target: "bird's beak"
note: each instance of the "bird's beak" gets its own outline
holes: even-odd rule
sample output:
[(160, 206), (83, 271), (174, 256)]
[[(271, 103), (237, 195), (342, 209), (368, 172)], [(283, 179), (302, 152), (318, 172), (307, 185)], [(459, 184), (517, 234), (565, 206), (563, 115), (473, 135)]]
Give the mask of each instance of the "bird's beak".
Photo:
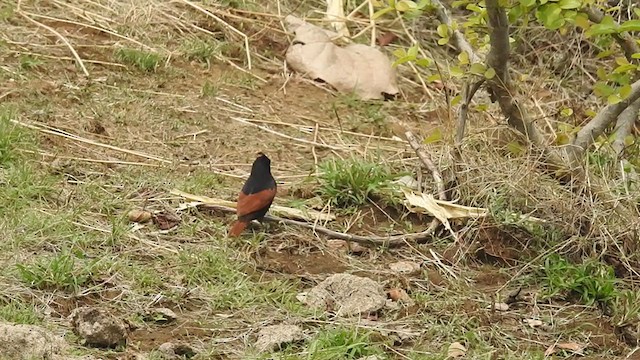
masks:
[(256, 158), (259, 157), (264, 156), (264, 153), (260, 152), (257, 152), (256, 154)]

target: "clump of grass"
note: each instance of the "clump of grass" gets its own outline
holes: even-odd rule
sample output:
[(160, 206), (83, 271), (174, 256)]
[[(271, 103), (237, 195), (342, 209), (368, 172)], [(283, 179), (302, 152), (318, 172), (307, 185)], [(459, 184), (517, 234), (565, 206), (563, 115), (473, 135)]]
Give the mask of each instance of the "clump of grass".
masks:
[(584, 304), (591, 305), (595, 303), (608, 304), (619, 295), (616, 285), (617, 281), (612, 267), (595, 260), (588, 260), (581, 264), (573, 264), (556, 254), (552, 254), (545, 260), (544, 269), (544, 279), (548, 296), (552, 296), (565, 293), (579, 297)]
[(20, 324), (37, 324), (41, 323), (41, 318), (36, 311), (34, 305), (25, 303), (22, 301), (13, 299), (4, 304), (0, 303), (0, 319), (10, 322)]
[(23, 70), (31, 70), (36, 68), (43, 64), (43, 61), (35, 57), (28, 55), (24, 55), (19, 58), (20, 64), (20, 68)]
[(344, 208), (361, 206), (367, 203), (373, 194), (379, 195), (385, 193), (390, 194), (391, 185), (390, 182), (393, 176), (389, 168), (380, 163), (366, 161), (353, 158), (345, 160), (333, 159), (320, 163), (319, 168), (322, 174), (319, 178), (319, 187), (316, 192), (324, 199), (329, 201), (335, 206)]
[(188, 41), (183, 44), (182, 49), (187, 58), (187, 59), (201, 62), (206, 63), (210, 66), (210, 61), (213, 56), (221, 52), (221, 45), (203, 40), (198, 38), (195, 38)]
[(357, 328), (344, 328), (340, 327), (322, 331), (313, 339), (308, 343), (308, 359), (313, 360), (346, 359), (356, 359), (363, 358), (368, 356), (377, 355), (379, 359), (384, 359), (382, 350), (372, 341), (371, 332), (363, 331)]
[(20, 148), (28, 148), (32, 147), (33, 140), (31, 134), (19, 126), (14, 124), (10, 121), (15, 117), (15, 113), (14, 109), (8, 106), (2, 106), (0, 109), (0, 167), (4, 167), (21, 158)]
[(76, 257), (72, 254), (68, 252), (63, 252), (50, 258), (44, 258), (32, 264), (17, 264), (16, 266), (20, 280), (21, 280), (29, 286), (38, 289), (52, 289), (71, 290), (75, 291), (90, 281), (93, 266), (90, 264), (76, 264)]
[(131, 65), (143, 71), (150, 72), (155, 71), (163, 58), (162, 56), (156, 53), (143, 51), (135, 49), (127, 48), (121, 48), (115, 51), (115, 57), (117, 61), (127, 65)]

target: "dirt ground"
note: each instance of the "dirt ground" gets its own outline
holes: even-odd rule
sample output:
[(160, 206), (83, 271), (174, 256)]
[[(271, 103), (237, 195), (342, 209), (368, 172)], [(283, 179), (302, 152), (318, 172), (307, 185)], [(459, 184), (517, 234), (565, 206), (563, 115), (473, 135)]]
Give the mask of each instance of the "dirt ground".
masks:
[[(412, 84), (400, 83), (404, 96), (393, 102), (360, 102), (296, 75), (283, 72), (282, 59), (287, 40), (281, 33), (251, 35), (255, 66), (248, 72), (239, 41), (198, 11), (180, 13), (193, 15), (192, 23), (216, 33), (231, 50), (216, 50), (204, 61), (195, 56), (183, 26), (171, 27), (170, 20), (148, 20), (143, 28), (128, 28), (146, 18), (160, 18), (151, 7), (131, 1), (104, 11), (105, 20), (93, 15), (110, 2), (51, 4), (24, 2), (22, 12), (72, 41), (90, 76), (85, 77), (64, 43), (52, 32), (28, 20), (10, 4), (3, 4), (2, 26), (7, 29), (0, 43), (0, 108), (4, 131), (20, 131), (25, 137), (8, 139), (11, 151), (21, 158), (0, 168), (5, 210), (1, 214), (0, 267), (0, 318), (8, 322), (36, 324), (63, 335), (75, 354), (105, 359), (159, 359), (158, 347), (167, 342), (189, 344), (201, 359), (285, 358), (344, 359), (376, 354), (387, 359), (445, 359), (453, 343), (463, 344), (468, 359), (543, 359), (547, 350), (555, 344), (554, 359), (579, 357), (568, 344), (578, 344), (584, 359), (633, 359), (635, 355), (597, 308), (560, 301), (539, 301), (539, 285), (524, 266), (539, 254), (527, 246), (528, 239), (488, 222), (458, 224), (463, 244), (455, 244), (444, 230), (427, 243), (390, 248), (377, 247), (348, 252), (306, 229), (271, 223), (249, 230), (239, 239), (226, 239), (225, 234), (235, 215), (205, 208), (177, 209), (187, 201), (170, 193), (174, 189), (234, 202), (258, 150), (272, 158), (272, 171), (279, 184), (276, 205), (327, 210), (315, 195), (317, 164), (327, 159), (355, 158), (382, 161), (395, 171), (415, 174), (421, 163), (401, 136), (406, 128), (425, 138), (436, 126), (448, 131), (454, 127), (433, 97), (443, 97), (435, 88), (426, 94)], [(348, 273), (376, 280), (385, 290), (404, 289), (411, 300), (360, 318), (338, 318), (306, 307), (295, 297), (334, 273)], [(66, 320), (73, 310), (82, 306), (100, 307), (131, 325), (126, 346), (105, 350), (83, 345)], [(324, 225), (337, 231), (384, 235), (395, 225), (394, 231), (423, 231), (430, 222), (400, 210), (368, 205)], [(125, 37), (171, 52), (150, 72), (119, 58), (117, 48), (133, 45), (124, 39), (84, 26), (92, 16), (98, 27), (118, 28)], [(309, 339), (273, 353), (259, 354), (254, 345), (261, 327), (282, 323), (296, 323), (308, 333)], [(166, 230), (154, 222), (130, 223), (127, 214), (134, 209), (177, 215), (180, 223)], [(148, 310), (162, 307), (176, 312), (177, 320), (164, 324), (143, 317)], [(407, 274), (391, 271), (390, 264), (408, 260), (421, 266), (417, 273)], [(501, 303), (520, 287), (519, 298), (505, 310), (490, 309), (493, 302)], [(338, 332), (344, 328), (353, 339)], [(23, 166), (32, 166), (13, 176)]]

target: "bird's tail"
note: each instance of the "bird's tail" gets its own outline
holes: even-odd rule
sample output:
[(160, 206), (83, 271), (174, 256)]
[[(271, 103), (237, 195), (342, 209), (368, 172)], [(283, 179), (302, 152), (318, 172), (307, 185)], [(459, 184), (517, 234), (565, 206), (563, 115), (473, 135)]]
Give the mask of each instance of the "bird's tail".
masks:
[(248, 224), (249, 223), (238, 220), (232, 226), (229, 232), (229, 237), (238, 237), (247, 226)]

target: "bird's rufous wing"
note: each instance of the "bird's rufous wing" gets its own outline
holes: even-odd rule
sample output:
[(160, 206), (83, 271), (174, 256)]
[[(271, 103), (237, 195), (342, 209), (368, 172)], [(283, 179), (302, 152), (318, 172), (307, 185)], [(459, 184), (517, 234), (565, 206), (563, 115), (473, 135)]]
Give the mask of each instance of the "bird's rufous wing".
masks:
[(267, 189), (253, 194), (247, 195), (242, 192), (240, 192), (237, 204), (237, 216), (240, 217), (262, 209), (269, 205), (273, 200), (276, 194), (276, 189)]

